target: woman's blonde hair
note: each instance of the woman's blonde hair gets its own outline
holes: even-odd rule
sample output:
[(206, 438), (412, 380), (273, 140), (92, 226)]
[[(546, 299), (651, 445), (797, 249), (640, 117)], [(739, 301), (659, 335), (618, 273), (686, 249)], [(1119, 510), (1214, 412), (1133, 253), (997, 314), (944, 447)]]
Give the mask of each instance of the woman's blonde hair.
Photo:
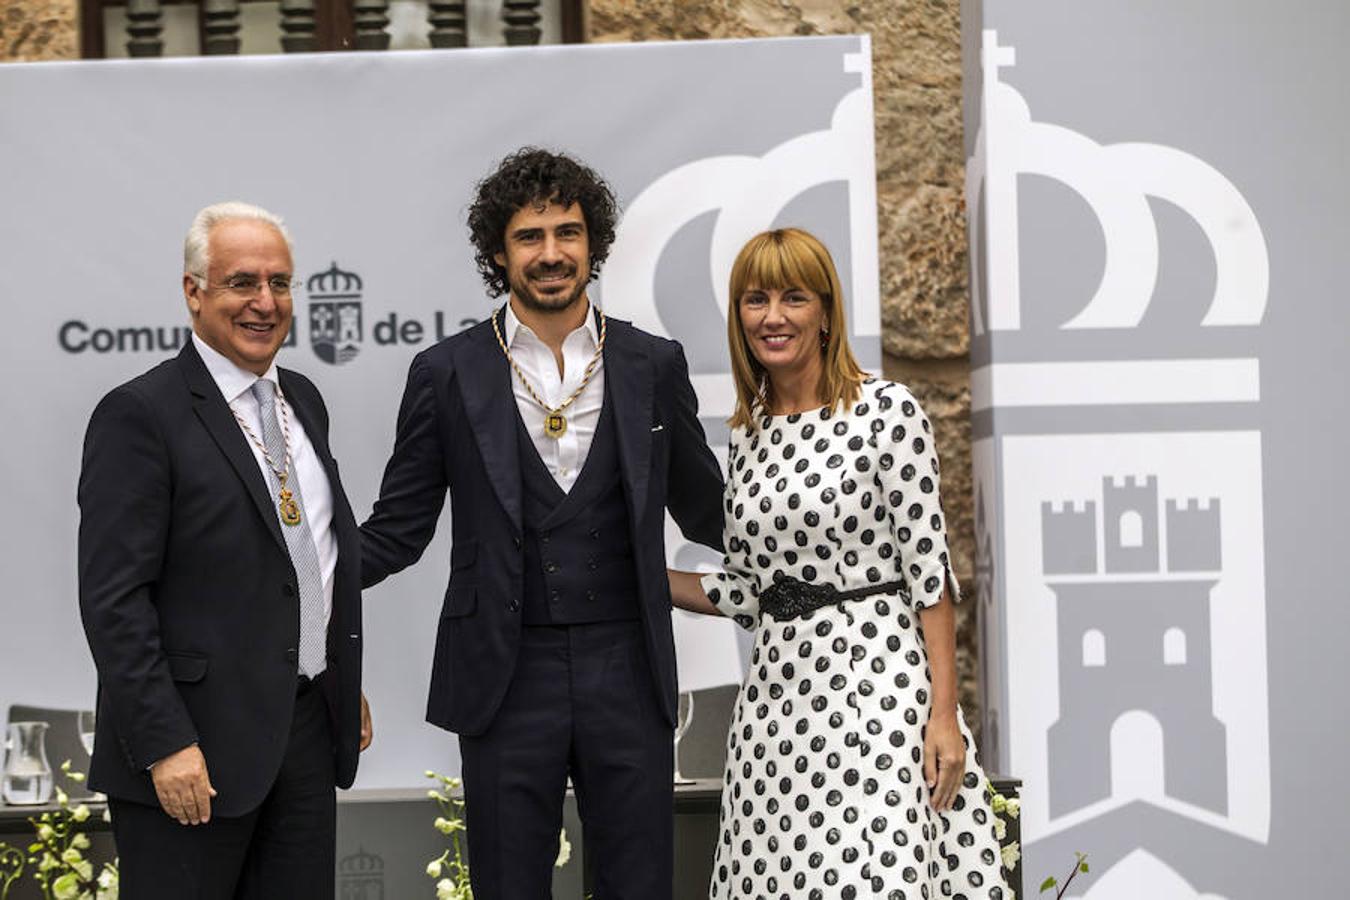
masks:
[(841, 284), (833, 260), (824, 245), (810, 233), (794, 227), (765, 231), (750, 239), (738, 254), (731, 271), (727, 325), (733, 377), (737, 394), (736, 410), (730, 420), (731, 427), (747, 426), (773, 406), (772, 385), (766, 371), (752, 353), (739, 316), (740, 300), (747, 290), (809, 289), (822, 299), (828, 333), (821, 336), (822, 373), (817, 392), (820, 403), (833, 409), (856, 402), (860, 394), (860, 385), (865, 376), (848, 345)]

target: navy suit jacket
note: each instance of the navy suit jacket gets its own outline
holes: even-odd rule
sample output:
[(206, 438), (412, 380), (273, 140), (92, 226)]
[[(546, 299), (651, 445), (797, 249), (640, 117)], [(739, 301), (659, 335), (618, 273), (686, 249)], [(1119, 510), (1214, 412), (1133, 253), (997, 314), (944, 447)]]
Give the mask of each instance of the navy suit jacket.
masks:
[[(394, 447), (372, 515), (362, 526), (362, 584), (369, 586), (417, 561), (432, 538), (448, 490), (452, 507), (451, 571), (437, 631), (427, 717), (431, 723), (463, 735), (481, 734), (490, 724), (511, 680), (522, 626), (523, 576), (522, 494), (518, 413), (508, 364), (488, 319), (419, 353), (412, 362), (399, 414)], [(722, 538), (722, 477), (697, 416), (697, 405), (681, 346), (610, 317), (603, 354), (607, 402), (612, 402), (639, 589), (638, 603), (660, 707), (672, 725), (675, 719), (676, 670), (664, 542), (666, 508), (689, 539), (720, 550)]]
[[(86, 434), (79, 488), (79, 596), (85, 629), (99, 675), (99, 697), (90, 785), (116, 798), (158, 805), (147, 766), (195, 742), (200, 745), (214, 788), (213, 812), (229, 818), (257, 808), (275, 780), (289, 738), (298, 671), (299, 613), (298, 585), (270, 490), (243, 433), (191, 341), (178, 356), (108, 393), (95, 408)], [(313, 445), (332, 487), (338, 558), (328, 639), (328, 671), (321, 681), (334, 723), (337, 785), (350, 787), (356, 770), (360, 725), (361, 636), (359, 535), (328, 445), (328, 415), (316, 387), (297, 372), (278, 370), (282, 390)]]

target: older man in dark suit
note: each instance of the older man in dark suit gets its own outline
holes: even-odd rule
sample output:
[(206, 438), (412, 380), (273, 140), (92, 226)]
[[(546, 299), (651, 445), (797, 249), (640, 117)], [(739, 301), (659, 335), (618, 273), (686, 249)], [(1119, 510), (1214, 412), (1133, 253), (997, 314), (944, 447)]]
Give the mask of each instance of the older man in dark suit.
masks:
[(108, 794), (121, 871), (122, 896), (129, 898), (332, 898), (334, 890), (335, 786), (350, 786), (367, 729), (362, 725), (359, 536), (328, 445), (328, 415), (315, 385), (297, 373), (276, 368), (274, 358), (292, 324), (292, 257), (289, 237), (277, 216), (248, 204), (229, 203), (203, 208), (187, 233), (183, 287), (195, 334), (179, 355), (113, 390), (100, 401), (87, 428), (80, 484), (79, 576), (81, 613), (99, 676), (98, 717), (90, 784)]
[(509, 301), (488, 320), (419, 354), (412, 364), (398, 420), (395, 445), (372, 516), (363, 526), (363, 581), (370, 585), (418, 560), (431, 538), (448, 490), (454, 510), (451, 574), (437, 635), (428, 720), (460, 735), (468, 821), (469, 856), (475, 895), (493, 900), (536, 900), (547, 895), (569, 774), (576, 788), (588, 854), (596, 861), (596, 900), (660, 900), (672, 890), (672, 743), (676, 674), (663, 536), (667, 508), (688, 537), (709, 546), (722, 543), (721, 475), (697, 418), (697, 406), (680, 346), (607, 316), (590, 302), (586, 292), (614, 237), (616, 209), (610, 190), (590, 169), (563, 155), (528, 148), (510, 157), (480, 185), (469, 217), (479, 268), (493, 297), (509, 292)]

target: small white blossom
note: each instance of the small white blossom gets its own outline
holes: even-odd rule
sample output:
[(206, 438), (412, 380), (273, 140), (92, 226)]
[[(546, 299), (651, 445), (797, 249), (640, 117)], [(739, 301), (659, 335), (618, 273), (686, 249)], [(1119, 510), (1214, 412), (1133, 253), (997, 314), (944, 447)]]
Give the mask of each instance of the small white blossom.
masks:
[(439, 878), (442, 872), (442, 861), (438, 859), (428, 864), (426, 870), (428, 876), (432, 878)]
[(98, 878), (97, 882), (101, 892), (108, 893), (109, 900), (115, 900), (119, 886), (118, 872), (106, 863)]
[(554, 864), (555, 868), (560, 868), (566, 865), (570, 859), (572, 851), (572, 846), (567, 837), (565, 829), (561, 829), (560, 832), (558, 853)]
[(447, 878), (439, 881), (436, 885), (436, 892), (437, 900), (453, 900), (457, 889), (451, 880)]
[(1001, 843), (1006, 838), (1007, 828), (1005, 820), (996, 816), (993, 821), (994, 834), (997, 841)]
[(1012, 818), (1017, 818), (1020, 814), (1020, 798), (1010, 798), (1006, 802), (1007, 815)]
[(1000, 848), (1000, 852), (1002, 863), (1005, 868), (1010, 870), (1016, 866), (1020, 858), (1020, 847), (1019, 842), (1013, 842)]

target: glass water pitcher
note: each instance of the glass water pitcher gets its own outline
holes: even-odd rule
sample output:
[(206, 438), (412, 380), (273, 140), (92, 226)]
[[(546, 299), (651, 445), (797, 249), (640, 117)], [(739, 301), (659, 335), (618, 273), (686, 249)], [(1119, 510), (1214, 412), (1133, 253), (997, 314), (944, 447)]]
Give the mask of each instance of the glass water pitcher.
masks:
[(50, 801), (53, 791), (52, 771), (46, 753), (45, 739), (49, 724), (45, 722), (13, 722), (8, 725), (3, 780), (0, 784), (0, 793), (5, 803), (12, 805), (41, 805)]

